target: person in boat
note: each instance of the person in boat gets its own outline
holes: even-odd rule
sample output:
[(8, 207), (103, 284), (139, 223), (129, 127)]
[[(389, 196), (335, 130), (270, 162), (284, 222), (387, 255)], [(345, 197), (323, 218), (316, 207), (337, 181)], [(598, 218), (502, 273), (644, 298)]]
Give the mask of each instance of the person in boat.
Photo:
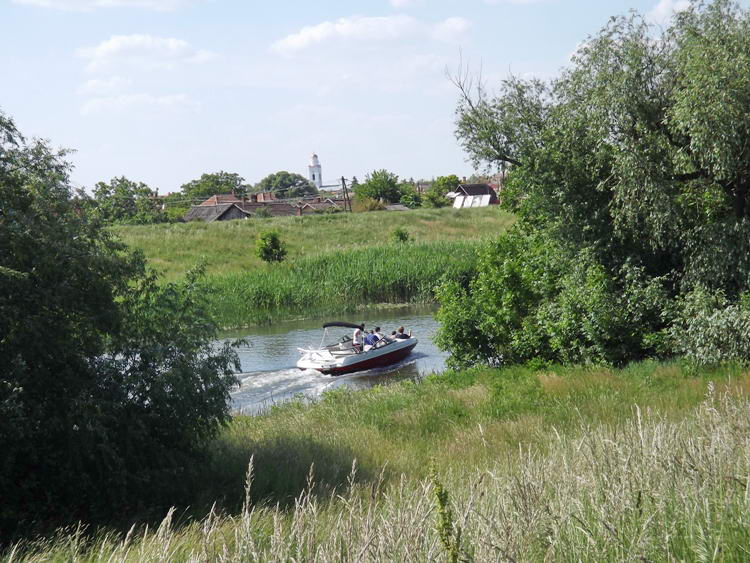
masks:
[(377, 337), (376, 344), (376, 345), (380, 344), (381, 345), (386, 343), (387, 341), (385, 337), (382, 333), (380, 327), (375, 327), (374, 331), (374, 335)]
[(364, 341), (365, 345), (367, 345), (371, 347), (375, 346), (379, 339), (374, 330), (370, 330), (370, 333), (365, 336)]
[(395, 338), (399, 340), (403, 339), (407, 339), (411, 336), (404, 333), (404, 327), (402, 326), (397, 330)]
[(364, 323), (354, 330), (352, 341), (352, 348), (357, 352), (362, 351), (363, 345), (363, 337)]

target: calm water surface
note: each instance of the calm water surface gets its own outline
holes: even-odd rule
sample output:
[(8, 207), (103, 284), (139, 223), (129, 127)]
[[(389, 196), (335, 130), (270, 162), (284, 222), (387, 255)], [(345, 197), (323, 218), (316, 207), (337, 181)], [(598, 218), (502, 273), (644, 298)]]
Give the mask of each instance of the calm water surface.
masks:
[[(368, 330), (378, 325), (386, 335), (402, 325), (419, 339), (419, 343), (410, 356), (401, 362), (387, 368), (381, 368), (340, 376), (327, 376), (313, 370), (300, 370), (295, 366), (299, 356), (297, 347), (319, 346), (323, 335), (322, 320), (311, 320), (277, 323), (272, 326), (258, 327), (241, 332), (226, 334), (227, 339), (241, 337), (247, 340), (248, 345), (239, 349), (242, 373), (238, 377), (241, 384), (231, 395), (233, 412), (256, 414), (275, 404), (300, 396), (313, 401), (323, 393), (341, 386), (360, 389), (405, 379), (417, 379), (431, 373), (444, 370), (447, 354), (437, 349), (432, 340), (438, 325), (432, 317), (433, 308), (418, 308), (402, 308), (361, 313), (359, 317), (349, 316), (337, 320), (352, 322), (365, 322)], [(352, 333), (351, 329), (328, 329), (327, 344), (336, 341), (343, 335)]]

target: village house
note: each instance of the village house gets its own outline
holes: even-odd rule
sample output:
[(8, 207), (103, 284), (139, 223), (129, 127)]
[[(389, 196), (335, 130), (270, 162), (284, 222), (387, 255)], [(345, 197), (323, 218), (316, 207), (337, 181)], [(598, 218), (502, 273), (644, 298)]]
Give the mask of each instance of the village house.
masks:
[(192, 207), (184, 216), (185, 221), (201, 220), (207, 222), (246, 219), (254, 216), (260, 212), (274, 217), (281, 216), (297, 216), (343, 209), (343, 202), (337, 201), (331, 198), (312, 197), (299, 200), (277, 200), (272, 192), (263, 192), (256, 194), (251, 194), (247, 197), (240, 198), (233, 194), (219, 194), (209, 197), (199, 205)]
[(488, 184), (460, 184), (453, 193), (451, 192), (446, 196), (454, 198), (453, 208), (463, 208), (484, 207), (490, 205), (498, 204), (497, 192)]

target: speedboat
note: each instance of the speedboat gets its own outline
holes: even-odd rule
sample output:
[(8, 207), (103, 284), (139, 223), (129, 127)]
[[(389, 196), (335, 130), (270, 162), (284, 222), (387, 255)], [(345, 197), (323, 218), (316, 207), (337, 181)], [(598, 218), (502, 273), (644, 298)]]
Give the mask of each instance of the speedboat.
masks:
[(353, 329), (360, 328), (360, 325), (346, 322), (331, 322), (323, 324), (324, 334), (319, 348), (297, 348), (302, 355), (297, 363), (297, 367), (302, 370), (313, 369), (325, 374), (336, 375), (391, 365), (407, 357), (419, 342), (414, 336), (402, 339), (382, 339), (373, 346), (366, 345), (360, 349), (354, 347), (350, 335), (345, 335), (337, 342), (326, 345), (329, 328), (341, 327)]

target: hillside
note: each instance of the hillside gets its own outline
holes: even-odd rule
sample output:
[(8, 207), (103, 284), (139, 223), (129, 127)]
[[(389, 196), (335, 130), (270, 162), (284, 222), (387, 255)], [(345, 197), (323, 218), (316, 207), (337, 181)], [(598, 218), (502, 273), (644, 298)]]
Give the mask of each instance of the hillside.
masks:
[(392, 231), (398, 227), (405, 228), (414, 242), (450, 241), (491, 237), (507, 229), (514, 221), (514, 217), (494, 207), (465, 210), (443, 209), (422, 209), (405, 212), (348, 213), (255, 219), (212, 223), (190, 223), (116, 227), (112, 230), (129, 246), (142, 250), (151, 265), (163, 274), (165, 281), (172, 281), (179, 278), (191, 267), (204, 259), (208, 274), (234, 274), (253, 270), (263, 265), (254, 253), (254, 241), (259, 232), (275, 228), (290, 250), (287, 258), (289, 262), (331, 251), (390, 243)]

